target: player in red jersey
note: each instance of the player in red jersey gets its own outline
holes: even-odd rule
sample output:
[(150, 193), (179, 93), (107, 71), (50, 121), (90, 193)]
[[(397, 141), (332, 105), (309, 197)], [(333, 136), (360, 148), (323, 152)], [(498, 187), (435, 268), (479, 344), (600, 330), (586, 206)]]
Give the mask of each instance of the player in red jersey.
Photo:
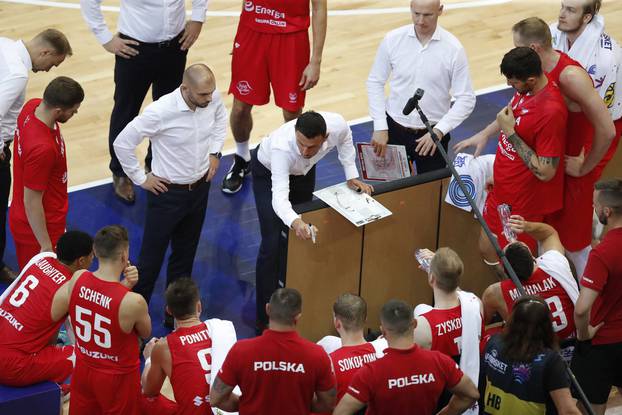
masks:
[[(206, 323), (200, 320), (201, 310), (200, 293), (192, 278), (182, 278), (172, 283), (165, 291), (167, 310), (176, 320), (176, 329), (164, 339), (152, 339), (145, 348), (144, 353), (146, 360), (142, 378), (143, 392), (147, 398), (143, 413), (156, 414), (165, 414), (173, 407), (177, 415), (201, 415), (210, 412), (209, 395), (210, 384), (215, 363), (214, 354), (218, 344), (213, 344), (212, 338), (215, 334), (210, 331), (209, 319)], [(168, 376), (175, 398), (175, 403), (159, 395), (164, 381)], [(235, 329), (230, 340), (221, 351), (223, 355), (227, 353), (229, 348), (235, 341)]]
[(0, 298), (0, 384), (15, 386), (24, 386), (47, 380), (62, 383), (73, 371), (73, 346), (56, 347), (56, 338), (60, 327), (65, 321), (68, 311), (68, 298), (65, 285), (72, 277), (73, 273), (80, 269), (88, 269), (92, 260), (92, 239), (88, 234), (77, 231), (70, 231), (59, 237), (56, 254), (48, 252), (41, 253), (32, 258), (16, 280), (4, 292)]
[(65, 143), (60, 132), (60, 123), (65, 123), (75, 114), (84, 98), (84, 92), (81, 86), (71, 78), (59, 77), (51, 81), (46, 88), (42, 99), (32, 99), (25, 104), (19, 116), (15, 134), (12, 203), (9, 212), (9, 225), (15, 244), (19, 267), (23, 268), (30, 259), (39, 252), (53, 251), (58, 239), (65, 231), (68, 206), (67, 183), (67, 169)]
[[(434, 252), (426, 249), (422, 250), (423, 255), (430, 261), (430, 269), (428, 273), (428, 282), (433, 290), (434, 307), (424, 304), (418, 305), (415, 309), (415, 315), (417, 323), (414, 333), (415, 343), (426, 349), (438, 351), (452, 358), (460, 367), (463, 372), (477, 385), (479, 378), (479, 351), (483, 325), (483, 309), (481, 301), (473, 294), (459, 289), (459, 284), (464, 268), (463, 263), (457, 253), (449, 248), (443, 247)], [(437, 406), (439, 410), (446, 406), (451, 396), (446, 390), (441, 396)], [(477, 413), (475, 407), (472, 413)]]
[(436, 351), (425, 350), (414, 344), (413, 331), (416, 326), (411, 306), (399, 300), (391, 300), (382, 307), (380, 318), (382, 333), (388, 341), (389, 346), (383, 358), (367, 364), (356, 373), (346, 393), (332, 413), (338, 415), (353, 414), (367, 404), (367, 415), (388, 414), (394, 415), (418, 413), (424, 415), (434, 413), (439, 397), (446, 387), (454, 394), (449, 403), (440, 413), (445, 414), (459, 414), (471, 406), (479, 397), (477, 389), (473, 383), (448, 356)]
[(566, 174), (564, 178), (564, 204), (562, 209), (547, 216), (544, 220), (556, 229), (569, 257), (573, 261), (578, 275), (582, 275), (591, 245), (593, 211), (592, 202), (593, 187), (615, 151), (609, 151), (616, 133), (614, 124), (606, 105), (597, 92), (590, 77), (580, 64), (564, 53), (554, 50), (549, 26), (541, 18), (533, 17), (518, 22), (512, 29), (515, 46), (526, 46), (535, 50), (542, 62), (542, 67), (550, 81), (557, 83), (566, 101), (568, 109), (568, 117), (565, 156), (585, 158), (580, 164), (572, 163), (566, 167)]
[[(298, 290), (287, 288), (280, 288), (273, 293), (266, 308), (269, 319), (269, 327), (260, 337), (238, 341), (230, 350), (210, 390), (210, 401), (212, 406), (227, 411), (239, 411), (240, 415), (253, 414), (306, 414), (310, 412), (327, 412), (333, 409), (336, 392), (335, 382), (330, 359), (320, 346), (300, 337), (295, 328), (301, 315), (302, 299)], [(242, 395), (234, 394), (233, 390), (236, 385), (240, 388)]]
[[(232, 54), (232, 73), (229, 91), (234, 97), (230, 118), (231, 129), (237, 145), (234, 163), (222, 183), (223, 192), (233, 194), (241, 189), (244, 176), (248, 174), (250, 157), (249, 142), (253, 122), (251, 113), (253, 105), (263, 105), (269, 102), (271, 86), (273, 91), (276, 105), (282, 108), (284, 121), (291, 121), (300, 114), (304, 105), (306, 91), (316, 85), (319, 79), (323, 47), (326, 35), (327, 17), (327, 0), (244, 0)], [(313, 32), (313, 49), (310, 54), (308, 28), (311, 21)], [(310, 17), (310, 4), (314, 14)]]
[(353, 294), (347, 293), (339, 296), (333, 306), (334, 326), (340, 337), (327, 336), (318, 342), (329, 354), (335, 373), (337, 385), (337, 403), (342, 398), (351, 382), (353, 376), (364, 364), (382, 357), (383, 351), (387, 346), (385, 338), (379, 338), (371, 342), (367, 342), (364, 337), (364, 330), (367, 313), (367, 304), (363, 298)]
[[(132, 415), (140, 413), (141, 390), (140, 385), (139, 339), (148, 337), (151, 332), (151, 324), (147, 304), (141, 295), (129, 291), (138, 280), (138, 273), (135, 267), (129, 265), (129, 242), (126, 228), (115, 225), (100, 229), (94, 239), (94, 252), (99, 262), (99, 268), (94, 272), (85, 271), (77, 273), (68, 284), (70, 316), (76, 337), (75, 351), (76, 363), (71, 382), (71, 398), (69, 414), (75, 415), (99, 413)], [(122, 272), (125, 276), (124, 285), (118, 281)]]
[[(517, 242), (507, 245), (504, 251), (507, 258), (522, 284), (527, 294), (539, 296), (546, 302), (551, 311), (553, 328), (560, 342), (564, 357), (568, 362), (572, 356), (575, 340), (575, 327), (573, 319), (574, 305), (578, 296), (578, 285), (573, 275), (568, 261), (564, 254), (564, 248), (555, 229), (548, 224), (525, 221), (522, 217), (513, 215), (510, 220), (512, 229), (519, 234), (523, 232), (529, 234), (539, 242), (542, 255), (535, 259), (527, 247), (522, 242)], [(520, 294), (512, 280), (507, 279), (489, 286), (482, 295), (484, 306), (485, 321), (489, 323), (497, 312), (504, 321), (508, 318), (516, 301), (520, 298)]]
[[(476, 135), (457, 144), (454, 148), (457, 152), (469, 146), (476, 146), (476, 155), (481, 152), (489, 137), (501, 131), (494, 164), (494, 185), (487, 198), (483, 213), (485, 220), (502, 248), (508, 244), (497, 209), (500, 204), (510, 204), (512, 213), (523, 216), (528, 220), (541, 222), (545, 214), (561, 209), (563, 202), (563, 184), (559, 179), (563, 174), (563, 169), (558, 169), (563, 156), (567, 116), (567, 108), (558, 87), (548, 80), (542, 69), (537, 53), (529, 48), (518, 47), (505, 54), (501, 64), (501, 70), (508, 82), (516, 91), (509, 105), (497, 114), (497, 119)], [(496, 254), (482, 229), (480, 236), (480, 250), (485, 261), (490, 265), (499, 266)], [(536, 250), (535, 240), (522, 233), (518, 238), (526, 243), (535, 254)], [(556, 184), (555, 188), (546, 182), (553, 180)]]
[(582, 279), (579, 297), (576, 303), (574, 317), (577, 330), (577, 349), (573, 357), (571, 367), (591, 404), (596, 414), (604, 414), (612, 386), (622, 387), (622, 259), (621, 251), (622, 241), (622, 179), (612, 179), (596, 182), (593, 200), (595, 212), (601, 224), (606, 225), (609, 229), (600, 243), (590, 252), (587, 265)]

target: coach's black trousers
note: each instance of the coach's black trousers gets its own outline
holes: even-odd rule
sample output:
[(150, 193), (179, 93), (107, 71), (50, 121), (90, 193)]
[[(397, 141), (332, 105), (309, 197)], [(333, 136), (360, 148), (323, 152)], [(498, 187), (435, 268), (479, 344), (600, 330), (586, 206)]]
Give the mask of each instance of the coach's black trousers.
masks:
[[(169, 41), (157, 43), (142, 43), (131, 46), (138, 50), (139, 54), (128, 59), (115, 56), (114, 80), (115, 84), (114, 103), (110, 121), (109, 136), (109, 148), (111, 159), (109, 167), (115, 176), (126, 176), (114, 152), (113, 143), (117, 136), (138, 114), (150, 86), (152, 87), (152, 97), (154, 101), (162, 96), (171, 92), (180, 86), (185, 68), (187, 51), (181, 51), (179, 41), (181, 34)], [(151, 161), (151, 147), (146, 157), (146, 165), (150, 167)], [(132, 39), (122, 34), (123, 39)]]
[[(261, 241), (256, 264), (256, 295), (257, 321), (260, 328), (267, 325), (268, 319), (265, 310), (265, 306), (273, 292), (277, 289), (285, 286), (288, 235), (289, 229), (276, 214), (272, 207), (272, 188), (271, 173), (257, 158), (257, 148), (251, 152), (251, 166), (254, 196), (260, 225)], [(309, 201), (312, 199), (315, 186), (315, 165), (306, 175), (290, 176), (289, 181), (290, 190), (289, 199), (293, 205)]]
[(12, 179), (11, 174), (11, 159), (10, 142), (5, 142), (3, 150), (4, 159), (0, 161), (0, 271), (5, 267), (4, 258), (4, 253), (6, 245), (6, 224), (9, 198)]
[[(405, 127), (398, 123), (387, 114), (389, 144), (395, 144), (405, 146), (408, 158), (412, 161), (416, 169), (417, 174), (421, 174), (427, 172), (445, 168), (447, 164), (438, 150), (436, 150), (433, 156), (421, 156), (415, 151), (417, 144), (416, 140), (424, 136), (427, 132), (426, 129), (417, 131)], [(447, 134), (442, 137), (441, 142), (443, 148), (447, 151), (451, 135)]]
[(175, 280), (182, 277), (191, 277), (192, 268), (206, 212), (210, 182), (204, 182), (194, 190), (182, 189), (169, 187), (168, 191), (158, 195), (148, 192), (145, 224), (138, 264), (139, 274), (139, 280), (134, 288), (135, 292), (140, 293), (149, 302), (170, 242), (171, 254), (168, 261), (166, 287)]

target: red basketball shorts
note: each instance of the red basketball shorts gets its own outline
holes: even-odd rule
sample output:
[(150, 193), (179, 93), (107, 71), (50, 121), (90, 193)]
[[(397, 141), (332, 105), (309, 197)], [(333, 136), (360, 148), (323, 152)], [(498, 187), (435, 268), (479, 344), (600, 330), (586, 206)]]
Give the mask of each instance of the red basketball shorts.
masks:
[(254, 31), (240, 24), (234, 42), (232, 57), (232, 76), (229, 91), (237, 99), (251, 105), (262, 105), (268, 103), (270, 99), (270, 86), (272, 86), (276, 105), (290, 112), (295, 112), (304, 107), (305, 95), (299, 84), (304, 70), (309, 63), (310, 51), (308, 32), (304, 31), (282, 34), (271, 34)]
[(53, 381), (57, 383), (61, 383), (67, 379), (72, 373), (74, 364), (74, 351), (73, 346), (48, 346), (37, 353), (27, 354), (17, 351), (9, 349), (0, 349), (0, 384), (15, 386), (25, 386), (44, 381)]

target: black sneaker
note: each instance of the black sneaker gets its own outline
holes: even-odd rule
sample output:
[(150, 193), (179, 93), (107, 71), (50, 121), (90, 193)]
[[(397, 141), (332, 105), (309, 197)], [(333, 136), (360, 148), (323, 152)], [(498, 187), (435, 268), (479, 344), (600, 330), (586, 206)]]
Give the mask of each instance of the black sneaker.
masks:
[(243, 158), (236, 154), (234, 156), (234, 162), (229, 171), (225, 177), (222, 183), (222, 190), (224, 193), (231, 194), (237, 193), (243, 186), (243, 180), (246, 175), (250, 173), (250, 162), (245, 161)]

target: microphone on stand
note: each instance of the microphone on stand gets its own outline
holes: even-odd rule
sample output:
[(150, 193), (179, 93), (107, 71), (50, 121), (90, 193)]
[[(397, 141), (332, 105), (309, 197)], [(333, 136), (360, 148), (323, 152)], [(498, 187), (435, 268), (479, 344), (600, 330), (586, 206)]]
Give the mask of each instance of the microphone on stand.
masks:
[(415, 94), (409, 99), (404, 107), (403, 111), (403, 115), (409, 115), (415, 108), (419, 100), (423, 97), (425, 91), (419, 88), (415, 91)]

